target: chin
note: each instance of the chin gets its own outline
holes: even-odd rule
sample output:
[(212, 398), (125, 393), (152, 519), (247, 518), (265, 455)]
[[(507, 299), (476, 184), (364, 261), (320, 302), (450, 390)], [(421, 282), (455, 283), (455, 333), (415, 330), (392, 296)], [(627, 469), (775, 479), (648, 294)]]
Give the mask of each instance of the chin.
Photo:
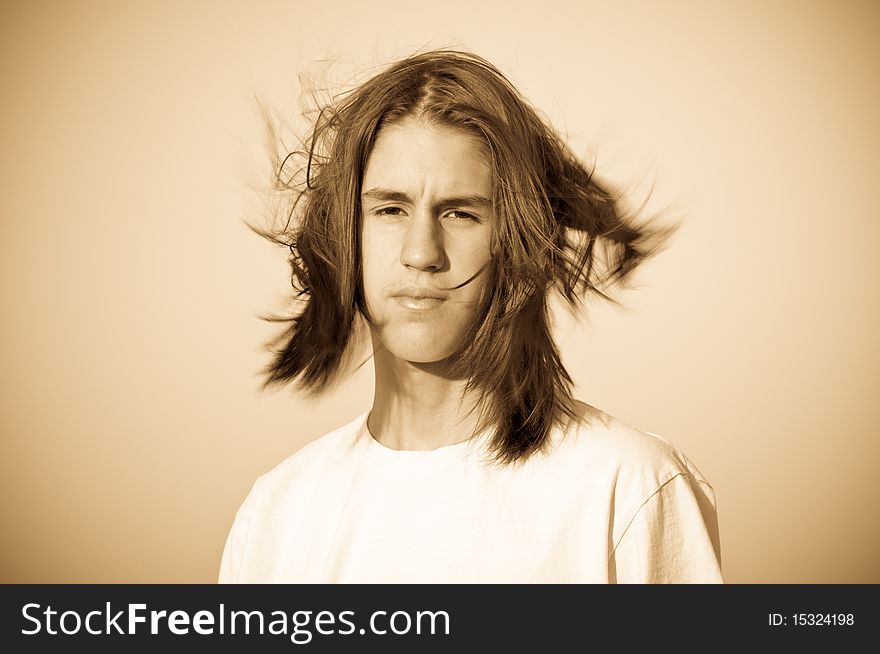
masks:
[(455, 352), (455, 348), (437, 347), (437, 343), (427, 344), (409, 343), (405, 344), (397, 343), (393, 343), (385, 346), (389, 353), (398, 359), (412, 363), (421, 364), (428, 364), (440, 362), (450, 357)]
[(412, 324), (408, 329), (400, 330), (388, 330), (378, 336), (386, 351), (397, 359), (414, 363), (428, 364), (442, 361), (453, 355), (460, 346), (457, 339), (451, 338), (450, 330), (437, 330), (429, 328), (414, 329)]

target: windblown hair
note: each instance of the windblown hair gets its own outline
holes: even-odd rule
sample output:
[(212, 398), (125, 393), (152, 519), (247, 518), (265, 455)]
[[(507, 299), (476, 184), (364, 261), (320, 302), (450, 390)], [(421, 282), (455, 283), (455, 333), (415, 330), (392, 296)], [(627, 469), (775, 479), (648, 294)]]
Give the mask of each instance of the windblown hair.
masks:
[[(557, 291), (575, 311), (590, 292), (618, 305), (604, 290), (613, 284), (625, 284), (641, 262), (658, 251), (675, 227), (656, 227), (647, 222), (638, 224), (621, 209), (621, 201), (582, 164), (497, 68), (477, 55), (457, 51), (435, 50), (407, 57), (322, 108), (302, 145), (276, 162), (276, 190), (287, 198), (285, 227), (279, 231), (253, 230), (290, 250), (291, 280), (298, 305), (294, 316), (263, 319), (290, 323), (270, 344), (274, 357), (265, 370), (264, 387), (292, 382), (310, 393), (321, 393), (348, 370), (359, 327), (367, 314), (362, 288), (360, 257), (361, 185), (368, 158), (381, 128), (405, 117), (415, 117), (471, 132), (485, 143), (493, 172), (492, 258), (488, 268), (487, 292), (463, 349), (449, 361), (451, 374), (466, 380), (466, 389), (479, 399), (479, 428), (492, 430), (488, 450), (497, 464), (514, 464), (547, 447), (552, 427), (576, 416), (571, 379), (563, 365), (549, 327), (548, 296)], [(301, 164), (292, 175), (286, 172), (297, 159)]]

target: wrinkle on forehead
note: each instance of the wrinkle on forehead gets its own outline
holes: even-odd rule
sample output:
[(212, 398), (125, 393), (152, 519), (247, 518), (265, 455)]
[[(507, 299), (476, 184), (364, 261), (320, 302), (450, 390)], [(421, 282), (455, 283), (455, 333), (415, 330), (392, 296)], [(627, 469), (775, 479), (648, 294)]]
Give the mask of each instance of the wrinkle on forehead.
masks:
[(488, 160), (485, 144), (479, 138), (464, 130), (409, 117), (383, 127), (377, 138), (367, 163), (362, 188), (379, 187), (434, 201), (438, 198), (453, 196), (492, 196), (492, 170)]

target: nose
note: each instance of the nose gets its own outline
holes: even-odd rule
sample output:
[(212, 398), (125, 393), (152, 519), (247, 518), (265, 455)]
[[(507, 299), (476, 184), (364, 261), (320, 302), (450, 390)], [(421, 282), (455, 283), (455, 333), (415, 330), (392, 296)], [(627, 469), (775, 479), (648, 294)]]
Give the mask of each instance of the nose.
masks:
[(439, 224), (432, 216), (420, 213), (414, 217), (413, 221), (408, 226), (401, 252), (401, 263), (408, 268), (425, 271), (435, 271), (441, 269), (445, 263), (445, 255), (441, 229)]

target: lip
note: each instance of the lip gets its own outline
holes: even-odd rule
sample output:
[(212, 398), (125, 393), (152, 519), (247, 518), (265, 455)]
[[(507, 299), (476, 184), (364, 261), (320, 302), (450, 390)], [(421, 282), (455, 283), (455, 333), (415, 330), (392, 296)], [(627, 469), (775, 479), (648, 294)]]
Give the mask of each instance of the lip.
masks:
[(400, 296), (394, 296), (394, 300), (400, 305), (405, 308), (414, 311), (428, 311), (437, 308), (443, 303), (442, 299), (432, 297), (416, 298), (408, 296), (402, 295)]
[(415, 311), (426, 311), (434, 309), (438, 307), (444, 302), (446, 298), (445, 294), (431, 289), (418, 287), (407, 287), (394, 292), (392, 296), (395, 301), (404, 308)]

